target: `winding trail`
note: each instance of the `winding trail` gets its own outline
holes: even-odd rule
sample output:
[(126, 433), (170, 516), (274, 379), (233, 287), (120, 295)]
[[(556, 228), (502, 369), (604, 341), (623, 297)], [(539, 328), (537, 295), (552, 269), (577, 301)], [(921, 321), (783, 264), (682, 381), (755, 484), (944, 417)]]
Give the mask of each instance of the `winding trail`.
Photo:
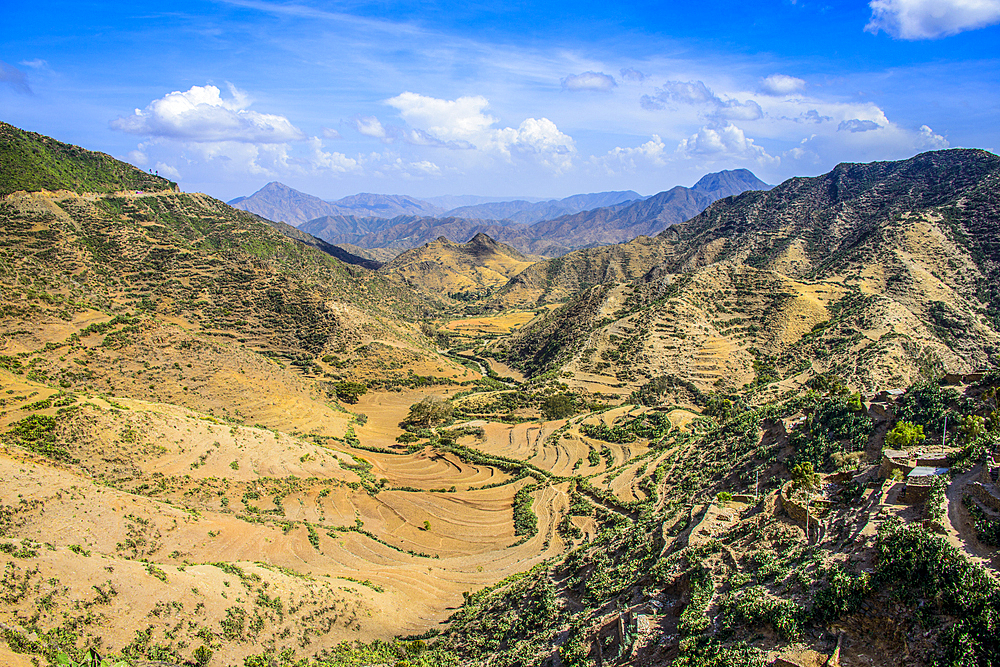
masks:
[(986, 547), (977, 539), (967, 511), (962, 503), (965, 488), (977, 478), (982, 466), (978, 465), (971, 470), (957, 477), (948, 486), (946, 492), (946, 537), (951, 544), (961, 550), (972, 560), (985, 567), (995, 576), (1000, 568), (1000, 549)]

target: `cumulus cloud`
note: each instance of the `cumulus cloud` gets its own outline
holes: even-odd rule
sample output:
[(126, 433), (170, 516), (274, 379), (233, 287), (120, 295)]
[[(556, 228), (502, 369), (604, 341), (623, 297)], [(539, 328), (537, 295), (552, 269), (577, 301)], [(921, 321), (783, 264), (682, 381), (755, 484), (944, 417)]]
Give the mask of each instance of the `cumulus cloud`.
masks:
[(11, 86), (16, 92), (30, 95), (32, 92), (24, 73), (3, 61), (0, 61), (0, 83), (5, 83)]
[(160, 175), (176, 181), (181, 179), (181, 174), (175, 167), (161, 162), (156, 162), (154, 169)]
[(742, 129), (730, 123), (722, 128), (703, 127), (696, 133), (681, 141), (677, 149), (678, 153), (685, 156), (707, 158), (713, 160), (724, 160), (753, 161), (761, 165), (776, 164), (780, 158), (769, 155), (763, 148), (755, 144), (754, 140), (746, 136)]
[(357, 160), (350, 158), (339, 152), (327, 152), (323, 150), (323, 144), (321, 138), (313, 137), (307, 142), (312, 153), (304, 166), (316, 170), (326, 170), (337, 173), (356, 173), (361, 171), (361, 167)]
[(838, 131), (848, 131), (854, 133), (871, 131), (880, 129), (882, 126), (874, 121), (870, 120), (852, 119), (841, 121), (838, 126)]
[(387, 134), (385, 129), (377, 117), (368, 117), (356, 118), (355, 122), (358, 132), (366, 136), (382, 139), (388, 139)]
[(529, 155), (538, 161), (560, 171), (570, 165), (575, 146), (573, 139), (560, 131), (550, 119), (527, 118), (517, 127), (496, 128), (498, 120), (487, 114), (488, 100), (481, 96), (461, 97), (455, 100), (444, 100), (407, 92), (386, 101), (394, 108), (412, 128), (401, 132), (402, 136), (410, 143), (477, 150), (490, 153), (497, 153), (509, 158), (513, 154)]
[(946, 138), (937, 134), (927, 125), (922, 125), (918, 131), (918, 136), (923, 148), (933, 150), (938, 150), (947, 148), (951, 145)]
[(562, 79), (561, 82), (563, 89), (571, 91), (589, 90), (604, 91), (609, 91), (617, 85), (613, 76), (598, 72), (588, 71), (577, 75), (570, 75)]
[(148, 157), (140, 148), (127, 153), (126, 157), (129, 163), (139, 167), (144, 167), (148, 162)]
[(326, 127), (322, 127), (322, 134), (324, 138), (338, 140), (342, 138), (340, 132), (335, 129)]
[(662, 102), (669, 100), (682, 103), (693, 104), (722, 102), (702, 81), (691, 81), (687, 82), (675, 81), (667, 81), (657, 92), (656, 99)]
[(787, 95), (798, 92), (804, 89), (806, 82), (798, 78), (782, 74), (774, 74), (762, 80), (760, 88), (764, 94), (779, 96), (782, 95)]
[(755, 100), (747, 100), (743, 102), (733, 98), (724, 99), (715, 94), (703, 81), (667, 81), (652, 95), (643, 95), (640, 99), (640, 105), (647, 110), (664, 110), (670, 102), (682, 104), (707, 106), (709, 110), (709, 115), (717, 121), (730, 120), (756, 120), (762, 118), (764, 114), (760, 105)]
[(874, 34), (882, 30), (894, 37), (907, 40), (936, 39), (1000, 23), (1000, 0), (872, 0), (869, 4), (873, 14), (865, 30)]
[(175, 91), (153, 101), (144, 109), (135, 109), (133, 115), (116, 119), (110, 122), (113, 129), (144, 136), (159, 137), (192, 142), (211, 142), (232, 141), (259, 144), (276, 144), (305, 139), (305, 135), (284, 116), (248, 110), (251, 102), (245, 93), (229, 85), (230, 98), (224, 99), (216, 86), (194, 86), (185, 92)]
[(654, 134), (649, 141), (636, 147), (616, 147), (600, 158), (591, 158), (592, 162), (600, 164), (611, 174), (619, 172), (634, 172), (643, 167), (663, 167), (667, 162), (668, 152), (665, 144), (659, 135)]

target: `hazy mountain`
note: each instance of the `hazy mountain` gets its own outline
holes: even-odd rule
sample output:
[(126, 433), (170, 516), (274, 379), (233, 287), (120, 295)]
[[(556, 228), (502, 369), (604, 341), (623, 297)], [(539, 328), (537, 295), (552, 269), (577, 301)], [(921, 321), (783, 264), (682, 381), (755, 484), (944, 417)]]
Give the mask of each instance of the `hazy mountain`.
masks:
[(366, 193), (361, 193), (330, 202), (340, 214), (367, 217), (393, 218), (402, 215), (417, 215), (432, 216), (443, 212), (441, 209), (425, 201), (405, 195), (386, 195)]
[(532, 203), (543, 201), (545, 198), (519, 197), (514, 196), (504, 197), (493, 197), (474, 195), (441, 195), (443, 196), (425, 197), (423, 200), (447, 212), (462, 207), (488, 203), (520, 200)]
[(466, 206), (450, 210), (446, 215), (456, 217), (505, 220), (523, 224), (528, 224), (565, 215), (643, 198), (635, 191), (624, 191), (574, 195), (563, 199), (532, 202), (525, 200), (517, 200)]
[(237, 198), (228, 202), (231, 206), (257, 214), (265, 218), (297, 226), (308, 220), (327, 215), (335, 215), (341, 212), (331, 204), (317, 197), (303, 193), (278, 182), (271, 182), (250, 196)]
[(278, 182), (270, 182), (251, 196), (235, 198), (228, 203), (232, 206), (255, 213), (269, 219), (285, 222), (297, 226), (309, 220), (325, 216), (342, 215), (365, 217), (391, 218), (401, 215), (435, 215), (443, 211), (425, 201), (404, 195), (384, 195), (365, 193), (350, 196), (331, 202), (303, 193)]
[(683, 221), (700, 213), (719, 195), (726, 196), (731, 189), (768, 187), (746, 170), (708, 175), (700, 181), (701, 189), (678, 186), (647, 198), (630, 191), (578, 195), (556, 202), (560, 206), (575, 207), (605, 201), (620, 201), (614, 204), (525, 225), (518, 222), (518, 216), (540, 215), (552, 202), (533, 204), (522, 201), (494, 203), (465, 208), (466, 214), (476, 209), (507, 217), (499, 220), (478, 219), (455, 216), (433, 218), (406, 216), (390, 219), (329, 216), (304, 223), (302, 229), (331, 243), (349, 243), (366, 248), (391, 248), (401, 250), (418, 246), (442, 236), (452, 239), (469, 239), (480, 232), (529, 254), (555, 257), (578, 248), (622, 242), (644, 234), (655, 234), (672, 224)]
[(648, 198), (560, 217), (535, 223), (528, 228), (529, 237), (537, 240), (533, 249), (540, 254), (557, 254), (560, 247), (567, 249), (621, 242), (643, 235), (655, 234), (670, 225), (689, 219), (704, 210), (713, 200), (711, 196), (682, 186), (678, 186)]

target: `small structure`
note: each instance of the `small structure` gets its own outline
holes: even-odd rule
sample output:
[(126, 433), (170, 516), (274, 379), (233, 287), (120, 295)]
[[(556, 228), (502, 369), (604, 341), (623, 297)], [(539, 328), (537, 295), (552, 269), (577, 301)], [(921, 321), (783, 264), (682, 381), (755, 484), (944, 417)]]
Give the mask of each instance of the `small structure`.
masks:
[(892, 470), (900, 470), (901, 474), (905, 477), (915, 468), (917, 464), (911, 457), (909, 452), (903, 450), (883, 449), (883, 456), (879, 471), (880, 476), (884, 478), (888, 478), (892, 476)]
[(877, 393), (873, 399), (873, 402), (884, 403), (892, 403), (906, 392), (902, 389), (895, 388), (895, 389), (884, 390)]
[(934, 479), (949, 472), (949, 468), (925, 466), (916, 466), (907, 474), (905, 487), (900, 495), (900, 500), (909, 503), (918, 503), (926, 500), (929, 496)]
[(984, 371), (975, 371), (975, 372), (963, 374), (959, 373), (946, 373), (943, 378), (944, 384), (953, 386), (957, 385), (970, 384), (981, 381), (987, 372)]

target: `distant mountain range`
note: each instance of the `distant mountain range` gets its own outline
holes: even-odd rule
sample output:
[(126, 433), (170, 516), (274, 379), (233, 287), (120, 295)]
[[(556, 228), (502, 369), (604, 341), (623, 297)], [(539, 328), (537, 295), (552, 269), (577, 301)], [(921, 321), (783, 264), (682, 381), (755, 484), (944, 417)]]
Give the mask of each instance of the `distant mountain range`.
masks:
[(473, 196), (444, 196), (423, 200), (404, 195), (357, 194), (334, 201), (326, 201), (277, 182), (271, 182), (250, 196), (237, 198), (227, 202), (232, 206), (275, 220), (298, 226), (310, 220), (330, 216), (348, 216), (390, 219), (400, 216), (409, 216), (501, 220), (522, 224), (528, 224), (565, 215), (644, 198), (634, 191), (581, 194), (558, 200), (541, 200), (529, 198), (508, 199)]
[[(335, 244), (349, 244), (363, 248), (386, 248), (401, 251), (420, 246), (442, 236), (461, 242), (483, 233), (526, 254), (557, 256), (575, 249), (626, 241), (641, 235), (653, 235), (673, 224), (682, 222), (700, 213), (716, 200), (749, 190), (766, 190), (771, 188), (747, 169), (708, 174), (691, 188), (678, 186), (647, 198), (630, 191), (580, 195), (557, 201), (532, 203), (520, 201), (462, 207), (445, 216), (404, 215), (389, 219), (367, 216), (329, 215), (310, 220), (299, 226), (301, 230)], [(617, 202), (526, 224), (519, 221), (559, 206), (569, 208), (607, 201)], [(510, 213), (510, 217), (499, 219), (466, 217), (475, 210), (483, 212)]]
[(257, 214), (269, 219), (298, 226), (309, 220), (325, 216), (344, 215), (383, 218), (391, 218), (402, 215), (421, 215), (432, 216), (445, 212), (441, 209), (428, 202), (404, 195), (385, 195), (361, 193), (330, 202), (296, 190), (278, 182), (271, 182), (249, 197), (239, 197), (228, 202), (233, 207)]

